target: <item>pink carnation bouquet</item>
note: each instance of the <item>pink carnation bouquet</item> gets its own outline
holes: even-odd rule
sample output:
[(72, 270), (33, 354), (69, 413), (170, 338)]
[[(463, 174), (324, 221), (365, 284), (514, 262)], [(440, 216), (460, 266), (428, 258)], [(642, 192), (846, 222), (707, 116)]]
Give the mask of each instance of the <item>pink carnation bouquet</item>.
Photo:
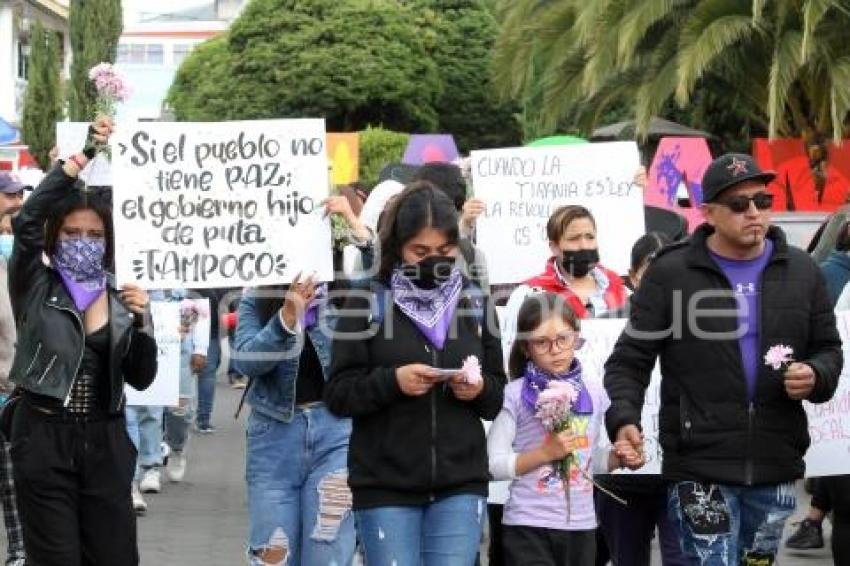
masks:
[(93, 82), (97, 95), (95, 103), (96, 113), (97, 116), (104, 115), (112, 117), (115, 116), (117, 104), (124, 102), (129, 98), (130, 93), (130, 89), (124, 80), (110, 63), (101, 63), (89, 70), (89, 79)]
[[(95, 119), (101, 116), (115, 117), (118, 103), (124, 102), (129, 98), (130, 88), (110, 63), (101, 63), (91, 68), (88, 75), (93, 84), (96, 93), (95, 104)], [(111, 148), (106, 144), (98, 146), (98, 153), (102, 153), (111, 158)]]
[[(549, 381), (546, 389), (540, 392), (537, 400), (535, 416), (540, 420), (545, 430), (552, 435), (567, 431), (572, 428), (571, 422), (574, 417), (573, 407), (578, 399), (579, 394), (574, 385), (566, 381), (554, 380)], [(582, 468), (574, 453), (570, 453), (563, 460), (554, 463), (557, 471), (563, 483), (568, 517), (570, 513), (570, 472), (573, 464), (583, 477), (598, 489), (625, 506), (627, 502), (620, 498), (598, 484), (586, 470)]]

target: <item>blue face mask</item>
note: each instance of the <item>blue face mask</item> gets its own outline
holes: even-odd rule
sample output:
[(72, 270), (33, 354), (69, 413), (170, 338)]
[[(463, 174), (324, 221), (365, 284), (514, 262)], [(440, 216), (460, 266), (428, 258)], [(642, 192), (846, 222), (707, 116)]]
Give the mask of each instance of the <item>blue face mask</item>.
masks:
[(2, 234), (0, 237), (0, 256), (2, 256), (8, 260), (12, 253), (14, 240), (14, 236), (10, 234)]

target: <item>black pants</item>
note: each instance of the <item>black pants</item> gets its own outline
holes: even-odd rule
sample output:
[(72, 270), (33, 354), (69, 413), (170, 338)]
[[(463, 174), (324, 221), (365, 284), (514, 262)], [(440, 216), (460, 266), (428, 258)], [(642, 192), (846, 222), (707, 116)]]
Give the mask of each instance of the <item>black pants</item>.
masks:
[(18, 406), (12, 419), (11, 451), (20, 517), (28, 566), (135, 566), (140, 563), (136, 541), (136, 523), (130, 491), (135, 465), (136, 452), (127, 434), (124, 417), (118, 417), (90, 422), (73, 421), (59, 416), (47, 415), (23, 401)]
[(832, 549), (835, 566), (847, 566), (850, 562), (850, 475), (840, 475), (817, 478), (812, 501), (812, 505), (826, 512), (832, 511), (833, 532), (832, 537)]
[(594, 566), (596, 550), (596, 530), (578, 531), (571, 531), (532, 527), (505, 525), (502, 532), (505, 563), (511, 565), (534, 566)]
[(628, 492), (621, 489), (617, 493), (628, 501), (628, 505), (624, 506), (603, 493), (597, 491), (595, 499), (597, 515), (610, 552), (610, 559), (614, 566), (650, 566), (651, 543), (657, 526), (661, 559), (663, 566), (686, 566), (688, 562), (682, 553), (680, 546), (681, 535), (677, 526), (669, 519), (666, 488), (661, 485), (656, 493)]
[(496, 504), (488, 504), (489, 538), (488, 557), (490, 566), (506, 566), (503, 550), (502, 533), (503, 527), (502, 522), (504, 509), (504, 505)]

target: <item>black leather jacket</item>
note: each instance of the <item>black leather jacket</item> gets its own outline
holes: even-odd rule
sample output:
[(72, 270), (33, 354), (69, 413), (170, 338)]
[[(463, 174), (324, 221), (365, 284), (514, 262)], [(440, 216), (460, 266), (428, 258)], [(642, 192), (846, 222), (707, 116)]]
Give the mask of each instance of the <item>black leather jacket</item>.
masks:
[[(66, 402), (78, 373), (84, 350), (85, 333), (82, 314), (76, 307), (57, 272), (44, 263), (44, 227), (51, 207), (73, 188), (75, 179), (66, 175), (60, 166), (55, 166), (24, 204), (14, 223), (15, 242), (9, 265), (9, 279), (10, 297), (18, 328), (18, 340), (10, 378), (21, 389)], [(151, 385), (157, 370), (157, 346), (154, 339), (149, 315), (139, 317), (131, 312), (121, 300), (113, 285), (108, 288), (109, 298), (110, 352), (109, 358), (110, 413), (120, 413), (124, 408), (124, 381), (140, 391)]]

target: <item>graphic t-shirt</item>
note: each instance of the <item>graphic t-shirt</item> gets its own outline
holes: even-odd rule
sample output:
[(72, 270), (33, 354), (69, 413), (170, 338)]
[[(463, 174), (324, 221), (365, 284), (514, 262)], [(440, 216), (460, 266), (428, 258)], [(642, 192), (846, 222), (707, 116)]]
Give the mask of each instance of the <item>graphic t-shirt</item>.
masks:
[[(554, 466), (548, 464), (518, 477), (511, 482), (509, 499), (504, 508), (503, 524), (507, 525), (541, 527), (562, 530), (589, 530), (597, 527), (592, 484), (576, 467), (572, 467), (569, 479), (570, 499), (570, 509), (567, 513), (564, 484)], [(593, 415), (575, 415), (571, 423), (578, 445), (575, 455), (578, 464), (588, 475), (592, 475), (594, 466), (592, 460), (601, 456), (596, 448), (605, 411), (610, 403), (600, 383), (590, 380), (583, 380), (593, 402), (594, 410)], [(521, 399), (522, 379), (517, 379), (508, 384), (505, 388), (503, 409), (512, 416), (516, 424), (516, 434), (513, 446), (514, 452), (520, 453), (539, 447), (546, 434), (542, 423)]]
[(712, 257), (729, 280), (738, 303), (738, 323), (743, 332), (739, 339), (742, 361), (747, 388), (748, 401), (752, 401), (755, 395), (757, 378), (760, 360), (760, 304), (759, 297), (763, 272), (772, 254), (773, 244), (771, 240), (766, 240), (764, 252), (759, 257), (749, 260), (735, 260), (710, 252)]

